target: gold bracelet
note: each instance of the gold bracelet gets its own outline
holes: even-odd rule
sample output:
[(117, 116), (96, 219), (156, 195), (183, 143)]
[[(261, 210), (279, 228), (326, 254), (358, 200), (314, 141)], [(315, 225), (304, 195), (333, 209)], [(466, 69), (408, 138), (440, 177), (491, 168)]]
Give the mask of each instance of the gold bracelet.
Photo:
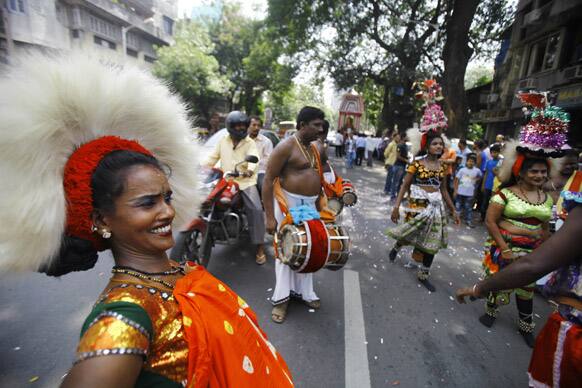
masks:
[(503, 253), (508, 252), (512, 252), (512, 249), (509, 248), (501, 251)]

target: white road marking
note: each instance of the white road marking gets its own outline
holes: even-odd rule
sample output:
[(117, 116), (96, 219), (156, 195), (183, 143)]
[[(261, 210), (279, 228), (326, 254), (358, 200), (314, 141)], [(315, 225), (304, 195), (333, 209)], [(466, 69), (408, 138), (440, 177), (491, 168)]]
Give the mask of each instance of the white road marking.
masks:
[(345, 388), (370, 388), (371, 386), (364, 319), (359, 278), (358, 272), (350, 270), (344, 269), (344, 306), (345, 328)]

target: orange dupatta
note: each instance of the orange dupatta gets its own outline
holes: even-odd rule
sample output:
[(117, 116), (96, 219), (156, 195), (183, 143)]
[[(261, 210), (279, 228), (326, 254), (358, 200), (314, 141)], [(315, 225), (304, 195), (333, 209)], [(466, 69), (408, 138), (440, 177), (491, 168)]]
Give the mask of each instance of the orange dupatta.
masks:
[(188, 374), (187, 387), (193, 388), (212, 387), (263, 388), (293, 387), (291, 374), (284, 360), (267, 338), (266, 334), (260, 329), (255, 312), (232, 290), (210, 274), (201, 266), (195, 266), (192, 271), (176, 282), (173, 294), (177, 301), (183, 316), (182, 320), (184, 335), (188, 345)]

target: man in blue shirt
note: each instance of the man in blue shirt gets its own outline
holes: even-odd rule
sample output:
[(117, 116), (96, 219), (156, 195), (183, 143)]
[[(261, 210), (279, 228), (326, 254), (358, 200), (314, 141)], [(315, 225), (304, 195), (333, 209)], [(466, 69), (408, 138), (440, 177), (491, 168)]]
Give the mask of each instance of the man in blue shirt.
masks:
[(481, 207), (481, 220), (484, 221), (488, 206), (492, 193), (494, 182), (495, 177), (497, 170), (497, 166), (499, 162), (500, 158), (501, 144), (494, 144), (490, 147), (491, 159), (486, 162), (483, 183), (483, 197)]

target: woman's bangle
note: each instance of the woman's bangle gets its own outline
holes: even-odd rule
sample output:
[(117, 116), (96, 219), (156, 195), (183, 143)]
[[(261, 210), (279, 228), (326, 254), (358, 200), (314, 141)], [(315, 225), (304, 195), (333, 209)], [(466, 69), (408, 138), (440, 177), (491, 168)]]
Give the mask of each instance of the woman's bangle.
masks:
[(512, 249), (508, 248), (506, 249), (505, 249), (501, 251), (502, 253), (509, 252), (511, 253), (512, 251)]

